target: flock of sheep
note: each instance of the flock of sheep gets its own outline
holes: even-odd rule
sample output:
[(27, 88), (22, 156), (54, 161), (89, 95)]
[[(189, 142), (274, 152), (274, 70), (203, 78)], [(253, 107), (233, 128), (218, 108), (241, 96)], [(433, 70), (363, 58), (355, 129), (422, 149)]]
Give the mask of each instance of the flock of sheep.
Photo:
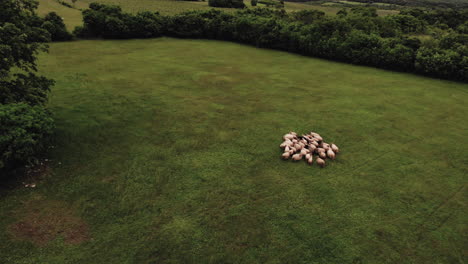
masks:
[(334, 161), (337, 153), (339, 153), (339, 148), (334, 144), (329, 144), (323, 141), (323, 138), (317, 133), (313, 132), (300, 136), (299, 136), (294, 132), (290, 132), (282, 137), (284, 141), (280, 146), (284, 151), (281, 158), (286, 159), (292, 158), (293, 161), (299, 161), (304, 157), (308, 164), (312, 164), (314, 160), (314, 155), (315, 153), (318, 157), (315, 158), (316, 162), (319, 166), (323, 168), (326, 164), (325, 160), (327, 157)]

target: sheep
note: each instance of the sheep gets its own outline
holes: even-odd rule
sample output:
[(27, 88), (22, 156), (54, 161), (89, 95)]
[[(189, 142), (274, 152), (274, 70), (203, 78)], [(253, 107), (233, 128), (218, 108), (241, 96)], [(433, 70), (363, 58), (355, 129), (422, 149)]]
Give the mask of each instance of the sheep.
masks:
[(330, 145), (327, 143), (323, 142), (319, 145), (321, 145), (321, 147), (327, 151), (330, 149)]
[(294, 154), (292, 157), (292, 158), (294, 161), (298, 161), (302, 159), (302, 155), (300, 154)]
[(321, 151), (317, 154), (319, 154), (320, 158), (325, 159), (326, 159), (327, 156), (326, 155), (324, 151), (323, 152)]
[(311, 143), (308, 147), (308, 149), (311, 151), (309, 152), (314, 152), (316, 150), (316, 146), (312, 144)]
[(289, 134), (285, 134), (283, 137), (284, 140), (290, 140), (294, 139), (295, 136), (291, 134), (287, 133)]
[(333, 149), (329, 149), (327, 152), (327, 156), (331, 159), (334, 160), (335, 158), (335, 153), (331, 150)]
[(331, 144), (324, 142), (322, 137), (318, 133), (312, 132), (298, 136), (296, 132), (291, 131), (283, 136), (284, 142), (280, 143), (280, 148), (284, 149), (284, 153), (282, 154), (282, 158), (286, 160), (290, 158), (294, 161), (298, 161), (304, 158), (308, 164), (313, 164), (314, 160), (313, 154), (317, 154), (319, 156), (315, 159), (319, 167), (325, 167), (327, 158), (333, 160), (336, 158), (336, 154), (339, 152), (339, 148), (335, 144), (331, 143)]
[(323, 138), (320, 136), (314, 136), (314, 138), (315, 138), (319, 141), (323, 141)]
[(288, 140), (286, 140), (279, 146), (282, 148), (284, 148), (286, 146), (291, 146), (293, 144), (292, 141)]
[(326, 161), (320, 158), (318, 158), (317, 157), (316, 162), (319, 166), (323, 168), (324, 167), (326, 163), (324, 162)]
[(320, 135), (319, 134), (314, 132), (310, 132), (309, 134), (314, 137), (320, 137)]
[(339, 149), (336, 145), (332, 143), (331, 146), (332, 149), (335, 153), (339, 153)]

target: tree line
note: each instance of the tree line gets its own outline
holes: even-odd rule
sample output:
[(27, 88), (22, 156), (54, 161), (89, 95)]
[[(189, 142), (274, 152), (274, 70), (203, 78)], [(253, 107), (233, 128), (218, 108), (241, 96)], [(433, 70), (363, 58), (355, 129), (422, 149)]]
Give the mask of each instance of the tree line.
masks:
[[(131, 38), (150, 38), (164, 36), (183, 38), (200, 38), (233, 41), (253, 45), (257, 47), (277, 49), (305, 55), (394, 70), (417, 73), (435, 77), (468, 82), (468, 50), (466, 28), (467, 11), (426, 11), (420, 10), (404, 11), (399, 14), (382, 17), (378, 16), (375, 8), (355, 8), (338, 12), (337, 16), (328, 16), (318, 10), (306, 10), (290, 13), (284, 11), (263, 8), (245, 9), (232, 13), (226, 13), (218, 10), (200, 11), (191, 11), (171, 16), (165, 16), (151, 12), (142, 12), (135, 15), (123, 12), (120, 7), (116, 6), (92, 3), (89, 9), (83, 11), (84, 26), (76, 29), (74, 33), (79, 37), (86, 38), (126, 39)], [(446, 33), (429, 41), (423, 42), (413, 35), (425, 33), (428, 27), (435, 25)]]

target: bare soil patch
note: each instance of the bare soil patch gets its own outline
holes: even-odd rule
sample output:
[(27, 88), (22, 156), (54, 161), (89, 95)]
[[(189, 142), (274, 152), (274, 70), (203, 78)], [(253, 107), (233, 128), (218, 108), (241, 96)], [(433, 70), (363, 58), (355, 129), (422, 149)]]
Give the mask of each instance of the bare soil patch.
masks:
[(48, 200), (38, 197), (28, 202), (17, 212), (18, 216), (18, 221), (9, 226), (9, 232), (15, 239), (29, 241), (39, 246), (45, 246), (49, 242), (59, 237), (63, 238), (64, 242), (71, 245), (78, 244), (90, 240), (89, 228), (85, 221), (78, 216), (71, 207), (65, 203), (60, 201)]

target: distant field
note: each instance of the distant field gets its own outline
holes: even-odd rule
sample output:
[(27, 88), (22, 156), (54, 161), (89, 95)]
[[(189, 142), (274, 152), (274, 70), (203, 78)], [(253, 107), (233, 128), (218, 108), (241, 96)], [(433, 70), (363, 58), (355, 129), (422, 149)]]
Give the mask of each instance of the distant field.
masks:
[[(291, 11), (295, 11), (307, 9), (314, 9), (322, 11), (330, 15), (334, 15), (340, 10), (346, 7), (340, 6), (333, 2), (321, 4), (316, 4), (316, 3), (312, 1), (313, 2), (285, 2), (285, 6), (286, 10)], [(400, 13), (399, 12), (398, 10), (377, 9), (377, 14), (383, 16)], [(356, 5), (360, 5), (361, 3), (356, 2), (352, 2)]]
[[(467, 137), (468, 95), (466, 84), (333, 62), (224, 42), (162, 38), (149, 40), (109, 41), (80, 41), (50, 44), (50, 53), (40, 55), (39, 71), (57, 82), (51, 93), (49, 106), (56, 120), (56, 141), (50, 151), (51, 160), (25, 183), (37, 183), (37, 188), (20, 187), (9, 191), (2, 189), (0, 204), (0, 262), (9, 264), (40, 263), (98, 263), (314, 263), (327, 264), (462, 263), (466, 256), (468, 141)], [(291, 130), (301, 133), (316, 130), (328, 141), (337, 143), (343, 151), (325, 169), (280, 159), (281, 136)]]
[[(71, 30), (77, 26), (82, 24), (82, 18), (80, 9), (86, 9), (90, 3), (97, 2), (109, 4), (113, 4), (121, 6), (124, 11), (135, 13), (141, 11), (157, 11), (165, 15), (169, 15), (191, 10), (208, 10), (212, 8), (208, 6), (208, 2), (165, 0), (134, 0), (130, 1), (126, 0), (78, 0), (76, 3), (76, 9), (70, 8), (60, 4), (55, 0), (38, 0), (40, 4), (38, 12), (40, 15), (44, 15), (52, 11), (56, 12), (63, 17), (67, 27)], [(320, 10), (330, 15), (335, 15), (342, 7), (320, 5), (314, 4), (314, 2), (303, 2), (299, 3), (295, 2), (285, 2), (285, 10), (289, 12), (310, 9)], [(378, 10), (378, 15), (385, 15), (397, 13), (399, 12), (395, 10)], [(233, 12), (237, 9), (223, 8), (215, 8), (229, 12)], [(245, 1), (246, 5), (251, 8), (250, 1)], [(71, 0), (63, 0), (71, 4)]]
[[(70, 8), (63, 5), (54, 0), (38, 0), (39, 4), (39, 7), (37, 11), (40, 16), (44, 16), (50, 12), (55, 12), (63, 18), (68, 30), (72, 31), (76, 26), (82, 25), (82, 18), (81, 11), (76, 9)], [(88, 5), (78, 0), (77, 4), (77, 8), (87, 8)]]

